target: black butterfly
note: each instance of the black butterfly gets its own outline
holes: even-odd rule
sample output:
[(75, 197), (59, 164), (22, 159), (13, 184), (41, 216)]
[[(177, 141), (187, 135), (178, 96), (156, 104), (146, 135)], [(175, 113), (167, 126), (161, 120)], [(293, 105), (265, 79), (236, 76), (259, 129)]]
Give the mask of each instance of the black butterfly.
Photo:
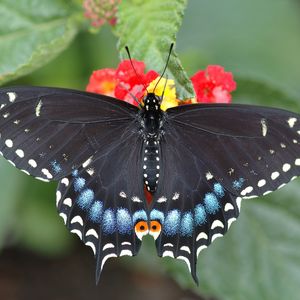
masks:
[[(143, 235), (150, 234), (155, 238), (158, 256), (170, 256), (185, 261), (196, 282), (196, 264), (199, 253), (218, 237), (223, 236), (238, 216), (242, 199), (265, 195), (281, 187), (300, 174), (300, 115), (279, 109), (241, 105), (205, 104), (185, 105), (169, 109), (165, 112), (160, 109), (160, 98), (151, 93), (146, 96), (140, 109), (125, 102), (102, 95), (65, 89), (38, 87), (12, 87), (0, 89), (0, 146), (3, 156), (24, 172), (44, 181), (59, 180), (56, 197), (58, 211), (70, 231), (75, 233), (93, 250), (97, 260), (97, 281), (107, 258), (126, 255), (135, 256), (139, 250)], [(153, 195), (153, 201), (148, 206), (144, 194), (144, 184)]]

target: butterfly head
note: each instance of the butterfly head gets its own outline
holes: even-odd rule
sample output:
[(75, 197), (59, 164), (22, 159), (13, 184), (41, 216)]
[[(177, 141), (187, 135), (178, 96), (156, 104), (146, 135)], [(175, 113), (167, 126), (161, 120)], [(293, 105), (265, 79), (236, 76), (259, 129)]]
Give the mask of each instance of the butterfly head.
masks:
[(143, 100), (144, 106), (144, 110), (147, 112), (158, 112), (160, 109), (161, 98), (153, 93), (147, 93), (147, 94)]

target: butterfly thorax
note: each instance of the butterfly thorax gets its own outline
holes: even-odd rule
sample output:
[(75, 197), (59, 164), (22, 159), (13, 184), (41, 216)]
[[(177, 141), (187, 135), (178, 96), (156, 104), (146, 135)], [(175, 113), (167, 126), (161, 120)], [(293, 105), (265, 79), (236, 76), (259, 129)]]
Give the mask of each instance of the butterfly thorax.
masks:
[(159, 168), (160, 170), (159, 161), (160, 161), (159, 144), (162, 133), (163, 117), (163, 113), (160, 108), (160, 98), (153, 93), (148, 93), (144, 100), (144, 105), (141, 112), (141, 120), (142, 134), (144, 142), (143, 153), (143, 160), (142, 164), (144, 184), (146, 185), (147, 190), (155, 193), (159, 178)]

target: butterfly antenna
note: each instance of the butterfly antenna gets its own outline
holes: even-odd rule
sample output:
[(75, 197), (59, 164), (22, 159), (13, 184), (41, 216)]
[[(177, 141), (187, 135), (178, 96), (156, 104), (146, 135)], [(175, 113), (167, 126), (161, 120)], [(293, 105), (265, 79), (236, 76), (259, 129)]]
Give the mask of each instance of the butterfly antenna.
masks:
[(167, 59), (165, 66), (161, 75), (155, 86), (153, 90), (153, 94), (154, 93), (156, 88), (158, 84), (162, 78), (167, 68), (170, 58), (174, 44), (175, 43), (171, 43)]
[(128, 46), (125, 46), (126, 51), (128, 55), (131, 65), (137, 77), (139, 77), (140, 80), (142, 84), (147, 92), (148, 93), (149, 93), (146, 86), (143, 82), (141, 77), (140, 74), (138, 74), (136, 70), (132, 61), (132, 60)]
[(168, 76), (166, 76), (166, 79), (163, 90), (161, 97), (161, 103), (163, 100), (165, 91), (168, 79)]

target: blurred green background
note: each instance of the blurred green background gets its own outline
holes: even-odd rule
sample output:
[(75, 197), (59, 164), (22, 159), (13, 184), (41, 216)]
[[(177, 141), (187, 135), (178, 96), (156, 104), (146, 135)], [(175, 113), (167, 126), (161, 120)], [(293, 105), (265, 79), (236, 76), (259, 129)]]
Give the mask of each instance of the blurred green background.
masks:
[[(244, 201), (241, 216), (224, 238), (218, 240), (200, 255), (198, 266), (201, 287), (195, 287), (183, 262), (157, 258), (152, 239), (146, 239), (138, 258), (121, 258), (107, 263), (99, 287), (94, 286), (94, 270), (92, 252), (79, 242), (77, 236), (69, 233), (56, 213), (55, 202), (55, 184), (48, 184), (32, 179), (14, 168), (0, 157), (0, 248), (0, 299), (63, 299), (105, 299), (113, 297), (117, 299), (183, 299), (241, 299), (300, 299), (300, 185), (297, 179), (283, 189), (263, 198)], [(300, 112), (300, 3), (295, 0), (240, 1), (236, 0), (189, 0), (176, 43), (177, 51), (186, 72), (190, 75), (210, 64), (218, 64), (233, 72), (238, 84), (238, 89), (234, 95), (234, 102), (277, 106)], [(84, 30), (80, 32), (65, 51), (45, 66), (26, 76), (6, 84), (13, 85), (18, 84), (66, 87), (84, 90), (92, 71), (103, 67), (116, 67), (119, 61), (116, 45), (117, 39), (108, 27), (104, 27), (96, 35)], [(0, 55), (0, 71), (7, 61), (3, 51)], [(8, 2), (0, 0), (0, 18), (4, 10)], [(0, 29), (0, 49), (6, 38), (4, 31)], [(194, 292), (182, 292), (189, 288)], [(167, 280), (171, 276), (175, 281)]]

